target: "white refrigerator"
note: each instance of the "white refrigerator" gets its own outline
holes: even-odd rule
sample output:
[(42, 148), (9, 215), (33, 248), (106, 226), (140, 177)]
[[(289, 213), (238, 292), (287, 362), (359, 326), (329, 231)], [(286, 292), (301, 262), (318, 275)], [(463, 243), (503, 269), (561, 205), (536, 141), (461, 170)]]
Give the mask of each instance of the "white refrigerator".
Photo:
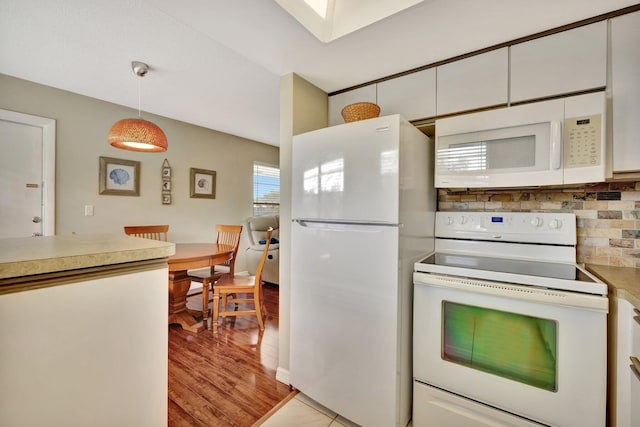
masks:
[(292, 148), (292, 222), (290, 373), (291, 384), (312, 399), (351, 421), (366, 427), (406, 426), (411, 417), (412, 391), (412, 265), (432, 250), (436, 196), (433, 184), (433, 149), (431, 140), (397, 114), (326, 128), (295, 136)]

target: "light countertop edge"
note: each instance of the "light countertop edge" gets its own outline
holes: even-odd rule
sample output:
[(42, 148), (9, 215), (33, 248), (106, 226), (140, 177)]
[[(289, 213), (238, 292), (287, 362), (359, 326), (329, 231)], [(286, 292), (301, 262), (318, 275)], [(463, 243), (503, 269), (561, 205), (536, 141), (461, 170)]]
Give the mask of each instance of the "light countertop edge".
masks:
[(604, 282), (609, 285), (613, 295), (625, 299), (637, 308), (640, 308), (640, 269), (628, 267), (622, 267), (587, 264), (586, 269)]
[(0, 279), (4, 279), (111, 265), (170, 257), (176, 252), (174, 243), (152, 240), (117, 234), (80, 234), (78, 235), (50, 236), (27, 238), (20, 238), (0, 239)]

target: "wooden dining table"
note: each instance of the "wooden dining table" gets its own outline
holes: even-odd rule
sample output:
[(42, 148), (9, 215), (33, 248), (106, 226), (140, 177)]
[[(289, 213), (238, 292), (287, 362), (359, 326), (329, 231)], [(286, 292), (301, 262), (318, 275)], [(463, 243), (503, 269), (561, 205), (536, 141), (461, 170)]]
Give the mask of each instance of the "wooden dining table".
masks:
[(189, 311), (186, 306), (187, 295), (192, 281), (187, 274), (188, 270), (207, 267), (223, 263), (231, 259), (233, 255), (234, 247), (229, 245), (206, 243), (175, 243), (175, 254), (168, 258), (169, 280), (169, 324), (178, 323), (184, 329), (191, 332), (198, 333), (205, 329), (206, 325)]

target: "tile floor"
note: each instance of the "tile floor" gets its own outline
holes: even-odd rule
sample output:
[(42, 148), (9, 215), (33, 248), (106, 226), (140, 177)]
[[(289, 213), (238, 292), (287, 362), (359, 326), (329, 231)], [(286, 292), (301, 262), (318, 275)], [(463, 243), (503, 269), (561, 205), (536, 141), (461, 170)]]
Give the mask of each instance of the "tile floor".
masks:
[[(359, 427), (358, 425), (344, 418), (327, 408), (320, 405), (300, 392), (260, 425), (262, 427)], [(412, 427), (411, 421), (407, 427)]]

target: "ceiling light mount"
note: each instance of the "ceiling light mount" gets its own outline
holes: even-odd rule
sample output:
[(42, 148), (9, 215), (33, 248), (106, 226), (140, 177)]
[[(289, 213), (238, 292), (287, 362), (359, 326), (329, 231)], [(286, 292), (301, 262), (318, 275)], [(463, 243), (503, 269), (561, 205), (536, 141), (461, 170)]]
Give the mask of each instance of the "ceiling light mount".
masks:
[(137, 61), (132, 61), (131, 64), (132, 69), (136, 75), (140, 77), (144, 77), (147, 73), (149, 71), (149, 67), (147, 64)]
[[(140, 98), (140, 84), (138, 87), (138, 118), (131, 118), (123, 119), (115, 123), (108, 132), (108, 142), (113, 147), (131, 151), (150, 152), (162, 152), (167, 150), (168, 146), (168, 142), (166, 136), (160, 127), (151, 122), (141, 118)], [(134, 73), (139, 77), (143, 77), (149, 72), (149, 65), (138, 61), (132, 61), (131, 66)]]

